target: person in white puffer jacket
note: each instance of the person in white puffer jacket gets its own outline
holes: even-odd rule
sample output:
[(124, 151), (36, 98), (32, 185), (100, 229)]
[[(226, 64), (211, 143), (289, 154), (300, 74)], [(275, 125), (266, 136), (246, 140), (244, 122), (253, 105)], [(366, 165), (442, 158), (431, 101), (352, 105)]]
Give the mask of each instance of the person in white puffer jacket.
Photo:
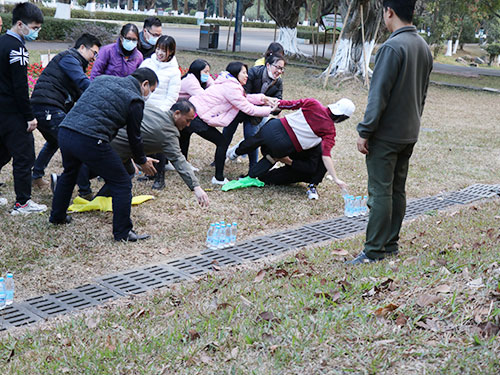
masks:
[[(151, 104), (166, 112), (170, 111), (171, 107), (178, 101), (181, 84), (181, 74), (177, 60), (175, 56), (176, 50), (176, 44), (175, 39), (169, 36), (161, 36), (158, 40), (155, 47), (155, 53), (149, 58), (143, 61), (140, 67), (150, 68), (157, 74), (159, 81), (158, 87), (148, 100), (148, 104)], [(166, 186), (164, 181), (166, 158), (164, 154), (156, 154), (155, 157), (160, 161), (155, 166), (157, 172), (153, 185), (153, 189), (161, 190)]]

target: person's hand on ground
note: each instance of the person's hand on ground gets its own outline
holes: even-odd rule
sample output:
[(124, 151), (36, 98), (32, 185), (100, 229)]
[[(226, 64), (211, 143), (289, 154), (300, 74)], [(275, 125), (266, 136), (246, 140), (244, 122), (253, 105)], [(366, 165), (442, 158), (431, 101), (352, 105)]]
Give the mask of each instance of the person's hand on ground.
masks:
[(156, 174), (156, 170), (153, 164), (154, 163), (156, 163), (160, 162), (156, 159), (150, 158), (151, 157), (146, 157), (147, 161), (143, 164), (141, 164), (141, 168), (143, 172), (145, 175), (152, 176)]
[(346, 191), (348, 191), (348, 185), (343, 181), (337, 178), (335, 181), (334, 179), (334, 181), (343, 192)]
[(37, 120), (36, 118), (32, 120), (27, 122), (27, 132), (33, 132), (37, 127)]
[(198, 186), (194, 188), (194, 192), (198, 201), (199, 205), (203, 207), (208, 207), (209, 205), (209, 200), (208, 196), (204, 190), (199, 186)]
[(361, 137), (358, 137), (357, 144), (358, 151), (365, 155), (368, 154), (368, 139), (365, 139)]

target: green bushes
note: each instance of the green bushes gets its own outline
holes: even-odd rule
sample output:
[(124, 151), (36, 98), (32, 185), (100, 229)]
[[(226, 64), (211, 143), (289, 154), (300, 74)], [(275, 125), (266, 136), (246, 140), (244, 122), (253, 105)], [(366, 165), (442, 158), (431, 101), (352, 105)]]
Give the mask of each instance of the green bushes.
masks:
[[(67, 40), (69, 35), (76, 29), (84, 30), (89, 23), (88, 21), (68, 20), (55, 19), (51, 17), (45, 17), (43, 25), (39, 35), (38, 40), (50, 41), (53, 40)], [(117, 25), (103, 22), (89, 22), (94, 25), (104, 29), (109, 33), (115, 35), (117, 34)], [(12, 19), (12, 14), (0, 14), (3, 19), (4, 25), (11, 25)], [(4, 27), (5, 31), (11, 27)]]

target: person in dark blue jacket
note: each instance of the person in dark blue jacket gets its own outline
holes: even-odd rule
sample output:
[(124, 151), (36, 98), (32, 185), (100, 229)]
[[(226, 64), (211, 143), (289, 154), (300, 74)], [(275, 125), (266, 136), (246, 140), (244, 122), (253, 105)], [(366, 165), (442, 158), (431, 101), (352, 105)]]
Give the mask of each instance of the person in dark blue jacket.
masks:
[[(98, 54), (101, 43), (95, 36), (85, 33), (76, 42), (74, 47), (58, 54), (51, 60), (38, 79), (31, 97), (31, 102), (35, 117), (38, 122), (38, 129), (42, 134), (46, 141), (35, 162), (32, 175), (32, 182), (35, 187), (42, 188), (48, 185), (42, 178), (46, 167), (58, 148), (57, 138), (59, 125), (77, 100), (90, 84), (90, 80), (85, 73), (89, 64), (94, 61)], [(80, 195), (86, 198), (90, 191), (80, 191)]]

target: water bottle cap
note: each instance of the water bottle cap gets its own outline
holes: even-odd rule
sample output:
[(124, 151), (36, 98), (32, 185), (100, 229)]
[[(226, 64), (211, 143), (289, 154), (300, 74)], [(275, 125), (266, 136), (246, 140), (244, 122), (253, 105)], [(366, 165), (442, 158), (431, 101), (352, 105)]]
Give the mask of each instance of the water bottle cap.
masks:
[(4, 278), (2, 277), (0, 277), (0, 282), (3, 282), (4, 280)]
[(227, 227), (231, 227), (231, 224), (229, 223), (225, 226)]
[(225, 221), (220, 221), (220, 224), (225, 224)]
[(212, 228), (214, 225), (215, 227), (215, 223), (211, 223)]
[(356, 200), (360, 200), (362, 197), (361, 196), (357, 196), (356, 199)]
[(235, 226), (238, 224), (235, 222), (234, 221), (232, 225)]
[(7, 273), (6, 276), (8, 278), (13, 278), (13, 274), (11, 273)]

